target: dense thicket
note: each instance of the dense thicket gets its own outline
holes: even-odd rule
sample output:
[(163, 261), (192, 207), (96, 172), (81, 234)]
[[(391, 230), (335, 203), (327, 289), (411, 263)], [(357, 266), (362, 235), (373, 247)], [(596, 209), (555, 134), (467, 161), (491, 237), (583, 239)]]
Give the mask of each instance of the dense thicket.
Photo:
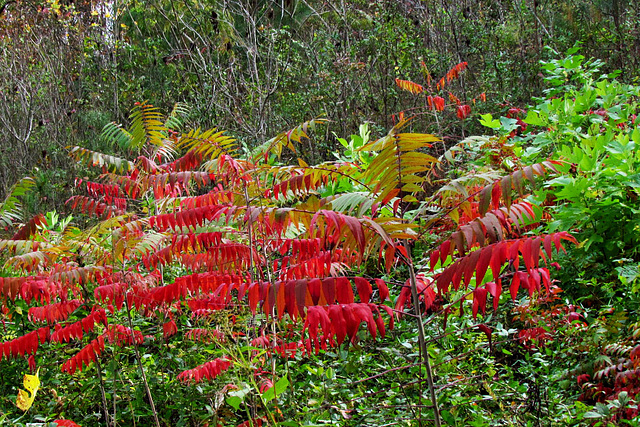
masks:
[(638, 65), (639, 5), (621, 1), (350, 1), (68, 2), (9, 1), (0, 6), (0, 177), (3, 196), (0, 202), (0, 422), (52, 421), (53, 425), (191, 425), (196, 426), (401, 425), (638, 425), (640, 382), (640, 222), (640, 148)]

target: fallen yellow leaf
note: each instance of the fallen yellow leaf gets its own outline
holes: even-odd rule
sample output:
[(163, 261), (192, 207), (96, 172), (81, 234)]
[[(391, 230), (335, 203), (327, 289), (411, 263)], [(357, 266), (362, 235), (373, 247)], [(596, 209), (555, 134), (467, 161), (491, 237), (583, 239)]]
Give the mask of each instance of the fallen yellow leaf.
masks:
[(31, 407), (35, 399), (36, 394), (38, 389), (40, 385), (39, 374), (39, 368), (35, 375), (31, 375), (27, 374), (24, 375), (23, 384), (27, 391), (20, 389), (17, 397), (16, 404), (19, 409), (26, 411)]

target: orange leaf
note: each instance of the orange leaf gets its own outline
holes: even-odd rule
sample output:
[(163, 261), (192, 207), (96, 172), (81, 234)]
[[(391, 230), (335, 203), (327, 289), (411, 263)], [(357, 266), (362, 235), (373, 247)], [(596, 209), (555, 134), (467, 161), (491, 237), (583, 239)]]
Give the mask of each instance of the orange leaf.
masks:
[(395, 81), (398, 87), (402, 89), (403, 90), (408, 91), (414, 94), (419, 94), (423, 92), (424, 91), (424, 87), (418, 84), (411, 81), (405, 80), (403, 80), (396, 78)]

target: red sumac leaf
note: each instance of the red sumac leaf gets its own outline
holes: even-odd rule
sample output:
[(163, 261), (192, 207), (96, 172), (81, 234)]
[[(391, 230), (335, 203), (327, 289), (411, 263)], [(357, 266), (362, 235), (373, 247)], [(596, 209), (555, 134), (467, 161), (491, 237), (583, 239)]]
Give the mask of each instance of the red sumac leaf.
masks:
[(430, 269), (432, 272), (439, 260), (440, 255), (440, 251), (439, 250), (435, 250), (431, 252), (430, 257)]
[[(416, 276), (416, 289), (419, 299), (422, 303), (425, 311), (429, 310), (432, 306), (435, 300), (436, 296), (433, 286), (433, 282), (421, 275)], [(410, 280), (407, 280), (404, 285), (396, 301), (394, 308), (399, 316), (401, 312), (403, 312), (406, 305), (411, 306), (411, 284)]]
[(492, 330), (486, 324), (482, 324), (477, 326), (480, 331), (484, 332), (487, 337), (489, 344), (490, 350), (492, 346)]
[(351, 282), (345, 277), (337, 277), (334, 282), (335, 284), (335, 292), (337, 300), (340, 304), (350, 304), (354, 302), (353, 294), (353, 290), (351, 287)]
[(459, 105), (457, 108), (457, 117), (462, 120), (468, 117), (471, 113), (471, 107), (468, 105)]
[(163, 335), (165, 339), (167, 339), (177, 333), (177, 326), (174, 320), (172, 318), (171, 320), (163, 324)]
[(433, 102), (434, 108), (438, 111), (443, 111), (445, 107), (445, 99), (439, 96), (435, 96), (434, 98), (433, 96)]
[(500, 297), (502, 292), (502, 285), (500, 280), (499, 279), (495, 281), (497, 282), (488, 282), (485, 286), (489, 294), (492, 295), (493, 299), (493, 303), (494, 311), (497, 310), (499, 302)]
[(115, 344), (119, 346), (128, 345), (132, 345), (134, 341), (138, 344), (140, 344), (144, 341), (144, 337), (140, 331), (134, 330), (119, 324), (111, 324), (107, 326), (107, 330), (102, 336), (108, 339), (110, 343)]
[(487, 271), (490, 262), (492, 258), (492, 251), (481, 249), (476, 268), (476, 287), (479, 287), (481, 285)]
[(355, 277), (354, 280), (357, 291), (360, 298), (360, 302), (365, 303), (370, 302), (372, 292), (372, 288), (371, 283), (367, 280), (361, 277)]
[(343, 311), (340, 305), (332, 305), (328, 307), (328, 311), (327, 313), (330, 320), (332, 328), (337, 340), (338, 346), (342, 343), (347, 335), (348, 330), (348, 326), (345, 320)]
[(486, 300), (488, 292), (486, 288), (475, 288), (473, 292), (473, 299), (472, 312), (474, 319), (476, 319), (479, 308), (484, 315), (486, 311)]
[(39, 321), (53, 323), (64, 320), (83, 303), (79, 300), (70, 300), (39, 307), (31, 307), (28, 312), (28, 316), (31, 321)]
[(223, 372), (227, 370), (232, 366), (232, 362), (226, 359), (218, 358), (189, 370), (184, 371), (178, 375), (177, 379), (184, 382), (193, 384), (201, 382), (205, 380), (212, 380), (214, 379)]
[(311, 278), (307, 283), (307, 289), (311, 298), (312, 304), (316, 305), (319, 304), (321, 294), (322, 290), (322, 281), (317, 278)]
[(0, 356), (9, 359), (10, 357), (14, 358), (18, 356), (23, 356), (27, 354), (32, 355), (38, 350), (39, 344), (46, 342), (48, 340), (50, 331), (49, 327), (42, 327), (25, 335), (0, 344)]
[(75, 355), (64, 363), (61, 368), (62, 372), (66, 372), (73, 375), (77, 369), (78, 370), (82, 371), (84, 366), (89, 366), (91, 362), (95, 361), (98, 356), (104, 351), (104, 336), (101, 336), (91, 341), (88, 345), (84, 347)]
[(378, 290), (380, 298), (380, 302), (382, 303), (386, 300), (389, 299), (389, 291), (388, 287), (384, 281), (380, 279), (375, 279), (375, 282), (378, 288)]
[(36, 233), (38, 227), (47, 225), (46, 218), (41, 214), (37, 214), (23, 226), (15, 233), (11, 240), (28, 240), (32, 235)]

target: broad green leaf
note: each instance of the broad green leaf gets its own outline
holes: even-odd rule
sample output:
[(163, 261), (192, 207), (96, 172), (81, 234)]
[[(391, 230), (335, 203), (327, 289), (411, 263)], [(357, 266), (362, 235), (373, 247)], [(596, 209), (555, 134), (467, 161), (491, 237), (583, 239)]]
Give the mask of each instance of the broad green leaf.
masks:
[(493, 119), (492, 115), (488, 113), (486, 114), (481, 115), (481, 119), (478, 121), (484, 126), (493, 129), (499, 129), (501, 125), (500, 120), (496, 119)]
[(500, 117), (501, 128), (506, 132), (510, 132), (514, 130), (519, 126), (517, 123), (517, 119), (515, 119), (504, 117)]
[(278, 395), (282, 394), (286, 389), (289, 384), (288, 377), (283, 377), (278, 380), (274, 386), (266, 390), (262, 395), (265, 402), (268, 402), (274, 399)]
[(242, 399), (240, 397), (236, 396), (228, 396), (226, 399), (226, 403), (228, 404), (236, 410), (238, 410), (242, 401)]
[(541, 117), (541, 112), (532, 109), (528, 111), (527, 116), (523, 121), (528, 124), (530, 124), (536, 126), (545, 126), (548, 122)]

